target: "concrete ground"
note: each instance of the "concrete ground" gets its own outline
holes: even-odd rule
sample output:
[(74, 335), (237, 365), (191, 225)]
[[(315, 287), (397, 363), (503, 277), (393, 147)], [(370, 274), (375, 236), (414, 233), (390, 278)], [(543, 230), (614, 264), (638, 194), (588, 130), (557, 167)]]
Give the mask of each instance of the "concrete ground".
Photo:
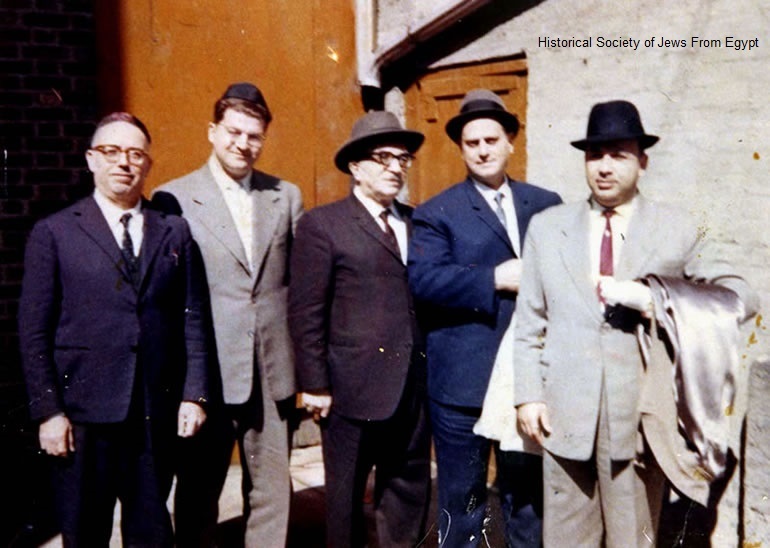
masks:
[[(292, 449), (291, 470), (294, 490), (287, 548), (323, 548), (325, 535), (325, 503), (323, 465), (320, 445)], [(242, 548), (242, 542), (240, 538), (242, 506), (240, 487), (241, 475), (240, 465), (236, 463), (231, 466), (219, 503), (220, 513), (220, 521), (217, 533), (219, 546), (223, 548)], [(110, 548), (121, 548), (119, 503), (116, 508), (113, 531)], [(366, 504), (366, 513), (370, 536), (369, 548), (378, 548), (374, 526), (374, 519), (370, 504)], [(425, 539), (419, 548), (435, 548), (438, 543), (436, 528), (431, 523)], [(496, 547), (504, 546), (499, 531), (494, 526), (495, 518), (490, 535), (490, 546)], [(60, 548), (62, 545), (60, 535), (43, 544), (43, 548)], [(431, 520), (436, 516), (435, 499), (435, 480), (430, 515)], [(490, 501), (493, 506), (493, 516), (500, 516), (495, 496), (491, 496)], [(258, 548), (273, 548), (267, 546)]]

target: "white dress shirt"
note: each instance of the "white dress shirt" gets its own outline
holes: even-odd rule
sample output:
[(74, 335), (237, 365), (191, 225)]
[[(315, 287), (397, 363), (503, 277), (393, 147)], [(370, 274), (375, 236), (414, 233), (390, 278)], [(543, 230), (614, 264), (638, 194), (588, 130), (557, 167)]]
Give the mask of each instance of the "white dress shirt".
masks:
[(128, 226), (128, 232), (131, 237), (134, 249), (134, 255), (138, 256), (142, 245), (143, 237), (144, 218), (141, 209), (141, 200), (132, 208), (126, 210), (121, 208), (112, 202), (97, 188), (94, 192), (93, 196), (98, 206), (106, 220), (119, 248), (122, 248), (123, 237), (124, 233), (124, 227), (120, 220), (123, 215), (130, 212), (132, 216)]
[(501, 206), (506, 218), (506, 230), (510, 241), (517, 257), (521, 258), (521, 247), (516, 213), (514, 203), (512, 189), (506, 176), (505, 182), (496, 190), (473, 179), (474, 185), (494, 213), (497, 208), (496, 197), (498, 193), (502, 194), (503, 198), (501, 202)]
[(216, 157), (212, 154), (208, 163), (217, 185), (221, 192), (233, 220), (245, 252), (250, 267), (253, 271), (253, 247), (255, 222), (253, 201), (250, 192), (251, 169), (246, 177), (240, 180), (234, 180), (224, 171)]
[(386, 228), (384, 223), (380, 216), (381, 212), (385, 210), (389, 211), (389, 224), (395, 234), (399, 249), (402, 261), (405, 265), (407, 259), (408, 241), (407, 226), (405, 221), (393, 204), (386, 208), (374, 200), (364, 195), (357, 184), (353, 189), (354, 195), (364, 206), (374, 219), (380, 228), (385, 232)]

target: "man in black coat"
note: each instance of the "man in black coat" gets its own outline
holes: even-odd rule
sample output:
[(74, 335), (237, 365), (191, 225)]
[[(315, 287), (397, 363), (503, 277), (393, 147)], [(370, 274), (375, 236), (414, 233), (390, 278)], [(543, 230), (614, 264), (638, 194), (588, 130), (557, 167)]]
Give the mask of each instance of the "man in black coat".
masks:
[(380, 545), (412, 547), (420, 543), (424, 530), (430, 491), (430, 440), (426, 414), (424, 348), (417, 326), (405, 267), (411, 210), (394, 200), (403, 186), (413, 153), (423, 144), (423, 134), (403, 129), (394, 114), (374, 110), (355, 122), (350, 139), (339, 149), (334, 160), (338, 168), (352, 177), (353, 188), (350, 197), (308, 212), (299, 221), (292, 254), (289, 296), (289, 325), (294, 345), (299, 388), (305, 408), (321, 420), (327, 499), (327, 542), (332, 547), (362, 546), (367, 542), (362, 504), (369, 472), (376, 466), (374, 504)]
[(29, 237), (19, 315), (20, 344), (32, 419), (39, 421), (40, 448), (53, 457), (53, 481), (64, 546), (108, 546), (116, 500), (121, 500), (123, 546), (172, 546), (173, 535), (166, 503), (173, 476), (171, 453), (175, 436), (194, 436), (206, 417), (202, 404), (207, 400), (205, 325), (205, 284), (189, 230), (184, 220), (148, 209), (140, 196), (151, 164), (149, 132), (141, 121), (127, 113), (112, 113), (99, 122), (86, 157), (96, 185), (94, 194), (37, 223)]

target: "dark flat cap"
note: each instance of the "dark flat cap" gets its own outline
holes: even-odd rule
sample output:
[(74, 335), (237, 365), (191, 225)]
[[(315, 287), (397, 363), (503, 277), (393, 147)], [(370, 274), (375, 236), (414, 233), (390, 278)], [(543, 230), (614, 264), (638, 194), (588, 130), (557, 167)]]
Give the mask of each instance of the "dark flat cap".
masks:
[(264, 110), (266, 119), (265, 122), (268, 123), (272, 120), (272, 116), (262, 93), (255, 85), (247, 82), (233, 83), (225, 91), (221, 99), (234, 98), (250, 102)]

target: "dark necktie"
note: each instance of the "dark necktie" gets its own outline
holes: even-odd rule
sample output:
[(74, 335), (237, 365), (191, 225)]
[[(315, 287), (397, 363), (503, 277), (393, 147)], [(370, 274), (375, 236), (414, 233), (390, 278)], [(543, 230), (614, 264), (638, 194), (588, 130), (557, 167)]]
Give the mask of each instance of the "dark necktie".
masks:
[(495, 213), (498, 218), (505, 229), (507, 230), (507, 219), (504, 210), (502, 206), (502, 201), (504, 196), (500, 191), (495, 196), (494, 200), (496, 205), (495, 209)]
[(387, 242), (393, 251), (395, 251), (399, 256), (401, 255), (400, 250), (397, 239), (395, 233), (393, 229), (390, 225), (388, 219), (390, 211), (386, 209), (381, 212), (379, 216), (384, 224), (384, 230)]
[(127, 271), (134, 286), (138, 285), (139, 276), (138, 261), (137, 257), (134, 252), (133, 242), (128, 227), (129, 223), (132, 218), (132, 213), (126, 213), (120, 217), (120, 221), (124, 228), (122, 240), (121, 251), (126, 267)]
[(613, 276), (614, 272), (613, 261), (613, 253), (612, 230), (610, 219), (616, 212), (612, 209), (606, 209), (601, 213), (605, 218), (605, 226), (602, 237), (600, 252), (600, 261), (599, 272), (600, 276)]

